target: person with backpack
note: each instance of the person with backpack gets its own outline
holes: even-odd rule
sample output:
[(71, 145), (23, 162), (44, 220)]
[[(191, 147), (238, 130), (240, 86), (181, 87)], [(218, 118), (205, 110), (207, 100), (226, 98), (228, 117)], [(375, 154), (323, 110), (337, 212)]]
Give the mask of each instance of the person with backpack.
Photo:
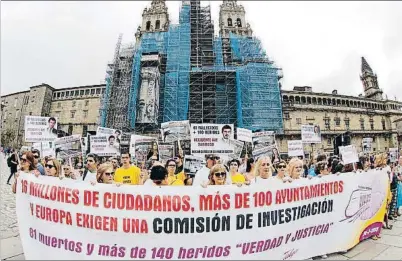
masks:
[(11, 148), (11, 155), (9, 156), (7, 160), (7, 164), (10, 169), (10, 176), (8, 177), (7, 184), (10, 185), (12, 185), (9, 183), (11, 179), (11, 177), (15, 176), (16, 171), (17, 173), (18, 160), (18, 156), (17, 151), (13, 151)]
[(86, 156), (86, 166), (85, 170), (83, 174), (83, 181), (88, 182), (97, 182), (97, 169), (99, 161), (99, 160), (96, 154), (93, 154), (91, 153)]

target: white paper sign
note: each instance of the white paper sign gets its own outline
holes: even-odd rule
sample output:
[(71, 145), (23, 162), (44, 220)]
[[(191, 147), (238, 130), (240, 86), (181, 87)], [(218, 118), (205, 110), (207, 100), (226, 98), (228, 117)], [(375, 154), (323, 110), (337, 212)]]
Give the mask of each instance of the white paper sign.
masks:
[(39, 142), (54, 141), (57, 137), (57, 118), (52, 117), (30, 116), (25, 116), (25, 142)]
[(188, 175), (194, 176), (204, 165), (205, 167), (204, 159), (201, 157), (193, 156), (189, 155), (185, 155), (183, 166), (184, 173)]
[(41, 142), (37, 143), (33, 143), (32, 148), (33, 149), (37, 149), (41, 154), (41, 158), (48, 156), (49, 157), (55, 157), (55, 151), (54, 142), (44, 142), (40, 143)]
[(349, 164), (357, 162), (359, 162), (358, 154), (356, 149), (355, 145), (349, 145), (347, 146), (341, 146), (339, 147), (339, 151), (341, 155), (343, 163), (345, 164)]
[(362, 141), (362, 149), (363, 153), (370, 153), (372, 150), (372, 143), (373, 139), (371, 138), (363, 138)]
[(390, 162), (394, 163), (395, 162), (397, 161), (398, 157), (398, 148), (389, 148), (389, 152)]
[(123, 131), (109, 128), (102, 127), (98, 127), (97, 130), (96, 136), (109, 136), (114, 135), (116, 137), (116, 141), (119, 143), (120, 143), (122, 132)]
[(288, 156), (291, 157), (304, 156), (304, 153), (303, 144), (302, 140), (288, 140)]
[(120, 155), (120, 147), (119, 143), (116, 142), (116, 139), (114, 135), (108, 136), (95, 136), (91, 135), (90, 138), (90, 153), (93, 153), (98, 155), (99, 156), (116, 156)]
[(153, 137), (137, 135), (131, 135), (130, 148), (130, 154), (135, 157), (135, 159), (139, 162), (144, 162), (148, 160), (153, 154), (155, 149), (156, 152), (158, 149), (157, 139)]
[(191, 154), (202, 157), (206, 154), (219, 154), (223, 156), (225, 155), (234, 154), (234, 146), (231, 142), (231, 140), (234, 140), (233, 124), (191, 124)]
[(302, 125), (301, 127), (301, 131), (302, 139), (303, 143), (321, 143), (321, 131), (319, 126), (317, 125)]
[(241, 128), (237, 128), (237, 140), (248, 142), (252, 142), (252, 131), (247, 129)]

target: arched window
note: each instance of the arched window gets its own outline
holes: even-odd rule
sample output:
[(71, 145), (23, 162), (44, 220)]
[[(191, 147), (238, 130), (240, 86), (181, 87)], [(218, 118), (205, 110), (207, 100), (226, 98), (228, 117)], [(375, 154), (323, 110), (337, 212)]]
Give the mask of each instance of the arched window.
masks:
[(227, 19), (228, 26), (233, 26), (232, 21), (232, 19), (230, 18)]
[(146, 26), (146, 30), (149, 31), (150, 30), (151, 22), (149, 21), (147, 21)]
[(242, 23), (240, 18), (237, 18), (237, 25), (238, 27), (242, 27)]
[(157, 30), (160, 29), (160, 20), (157, 20), (155, 26), (156, 31)]

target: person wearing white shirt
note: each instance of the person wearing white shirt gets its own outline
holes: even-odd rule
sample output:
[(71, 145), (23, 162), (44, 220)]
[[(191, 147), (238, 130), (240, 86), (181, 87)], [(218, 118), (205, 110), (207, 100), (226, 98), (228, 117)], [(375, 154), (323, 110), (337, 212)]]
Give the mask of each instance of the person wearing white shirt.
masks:
[[(205, 166), (199, 170), (197, 172), (193, 180), (193, 186), (195, 186), (204, 185), (208, 183), (209, 179), (210, 170), (220, 159), (220, 157), (216, 155), (212, 154), (206, 154), (205, 159), (206, 157), (206, 166)], [(231, 177), (227, 177), (226, 180), (226, 184), (229, 185), (231, 184)]]
[(264, 156), (260, 158), (259, 158), (255, 166), (255, 177), (254, 181), (251, 181), (251, 184), (257, 184), (264, 183), (266, 184), (271, 182), (270, 178), (272, 177), (272, 169), (271, 158), (268, 156)]
[(88, 182), (97, 182), (96, 175), (97, 175), (98, 159), (96, 155), (94, 154), (88, 154), (87, 157), (86, 168), (83, 175), (83, 181)]

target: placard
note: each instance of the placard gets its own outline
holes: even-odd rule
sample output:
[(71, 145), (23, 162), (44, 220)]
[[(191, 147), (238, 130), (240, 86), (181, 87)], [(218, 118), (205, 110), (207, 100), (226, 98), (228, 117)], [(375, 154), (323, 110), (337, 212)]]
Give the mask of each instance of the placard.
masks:
[(343, 162), (343, 164), (349, 164), (359, 162), (359, 159), (357, 151), (355, 145), (349, 145), (347, 146), (341, 146), (339, 147), (339, 151), (341, 155), (341, 159)]
[(263, 132), (259, 132), (253, 133), (252, 141), (253, 145), (253, 150), (257, 150), (268, 147), (276, 146), (275, 136), (274, 132), (270, 131), (261, 131)]
[(237, 128), (237, 140), (248, 142), (252, 142), (252, 131), (247, 129), (241, 128)]
[(193, 156), (189, 155), (185, 155), (183, 165), (183, 169), (184, 173), (191, 176), (195, 176), (198, 171), (205, 166), (205, 160), (201, 157)]
[(393, 163), (397, 162), (398, 156), (398, 148), (389, 148), (389, 154), (390, 162)]
[(304, 156), (304, 153), (303, 144), (302, 140), (288, 140), (288, 156), (291, 157)]
[(119, 156), (120, 154), (120, 147), (119, 143), (116, 142), (116, 139), (114, 135), (106, 136), (100, 136), (96, 135), (96, 136), (91, 135), (90, 138), (90, 153), (93, 153), (99, 156)]
[(234, 153), (233, 143), (231, 143), (231, 140), (234, 140), (233, 124), (191, 124), (191, 154), (202, 157), (206, 154), (210, 154), (227, 155)]
[(81, 135), (71, 135), (73, 136), (68, 136), (56, 139), (54, 143), (56, 158), (68, 159), (69, 158), (82, 155), (81, 139)]
[(179, 139), (182, 140), (189, 140), (191, 135), (190, 134), (190, 125), (188, 120), (184, 121), (176, 121), (166, 122), (161, 124), (161, 130), (162, 142), (165, 142), (170, 143), (175, 141)]
[(363, 153), (371, 153), (372, 151), (372, 143), (373, 139), (371, 138), (363, 138), (362, 141), (362, 149)]
[(97, 130), (96, 136), (106, 136), (111, 137), (109, 136), (114, 135), (118, 144), (119, 143), (121, 142), (122, 131), (120, 130), (108, 128), (102, 127), (98, 127)]
[(159, 160), (164, 163), (168, 160), (173, 158), (174, 156), (174, 145), (172, 144), (158, 144)]
[(38, 143), (33, 143), (32, 148), (33, 149), (38, 149), (36, 150), (40, 151), (40, 156), (41, 158), (48, 157), (55, 157), (55, 151), (54, 142), (44, 142), (40, 143), (40, 142)]
[(319, 126), (317, 125), (302, 125), (301, 127), (301, 131), (302, 139), (303, 143), (310, 143), (314, 144), (317, 143), (321, 143), (321, 131)]
[(30, 116), (25, 116), (25, 126), (24, 124), (25, 132), (25, 142), (39, 142), (54, 141), (57, 137), (57, 126), (58, 122), (57, 118), (53, 117)]
[(157, 139), (153, 137), (137, 135), (132, 134), (134, 135), (131, 135), (130, 148), (130, 154), (133, 155), (138, 162), (143, 162), (147, 161), (151, 158), (154, 153), (155, 150), (158, 155), (158, 146)]

